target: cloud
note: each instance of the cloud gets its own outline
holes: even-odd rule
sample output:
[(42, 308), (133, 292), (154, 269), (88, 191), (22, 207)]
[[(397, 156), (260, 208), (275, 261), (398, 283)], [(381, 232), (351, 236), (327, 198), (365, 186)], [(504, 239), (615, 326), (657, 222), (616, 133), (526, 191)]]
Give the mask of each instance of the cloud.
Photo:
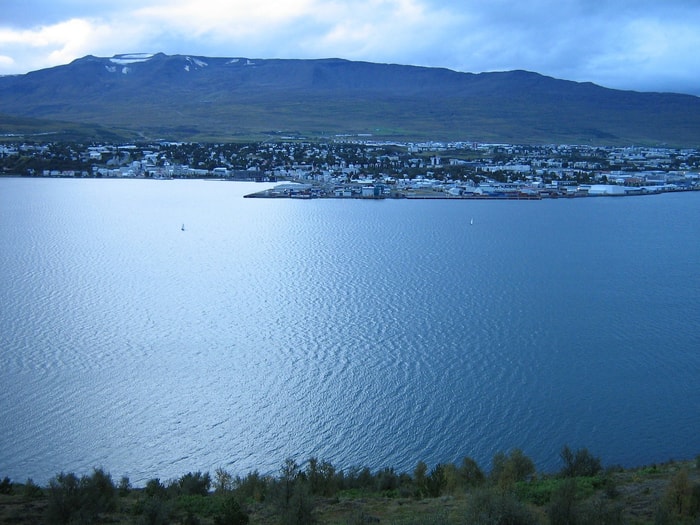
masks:
[[(682, 89), (700, 94), (696, 71), (700, 69), (700, 36), (695, 21), (700, 19), (700, 5), (694, 0), (668, 0), (662, 4), (652, 0), (610, 0), (602, 3), (585, 0), (465, 0), (459, 3), (442, 0), (234, 0), (223, 2), (212, 0), (124, 0), (117, 2), (102, 0), (24, 0), (25, 9), (9, 6), (0, 23), (0, 73), (25, 71), (65, 63), (87, 54), (105, 56), (136, 51), (259, 58), (320, 58), (329, 57), (441, 67), (470, 72), (527, 69), (559, 78), (594, 82), (611, 87), (630, 89)], [(36, 11), (38, 22), (32, 22), (26, 11)]]

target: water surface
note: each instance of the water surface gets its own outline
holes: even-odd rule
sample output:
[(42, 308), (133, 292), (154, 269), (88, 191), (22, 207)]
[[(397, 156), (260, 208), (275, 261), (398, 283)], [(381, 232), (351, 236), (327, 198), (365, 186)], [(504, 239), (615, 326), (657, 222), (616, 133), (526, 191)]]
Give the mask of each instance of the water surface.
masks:
[(314, 455), (340, 468), (356, 465), (411, 471), (420, 459), (431, 465), (472, 456), (487, 470), (494, 453), (520, 447), (544, 470), (557, 470), (561, 446), (587, 447), (609, 464), (637, 465), (698, 454), (700, 403), (700, 193), (640, 197), (537, 201), (398, 201), (242, 199), (242, 195), (263, 189), (255, 184), (207, 181), (15, 179), (0, 180), (0, 475), (44, 482), (60, 471), (89, 472), (95, 465), (140, 484), (153, 477), (174, 478), (189, 471), (276, 472), (288, 456), (300, 462)]

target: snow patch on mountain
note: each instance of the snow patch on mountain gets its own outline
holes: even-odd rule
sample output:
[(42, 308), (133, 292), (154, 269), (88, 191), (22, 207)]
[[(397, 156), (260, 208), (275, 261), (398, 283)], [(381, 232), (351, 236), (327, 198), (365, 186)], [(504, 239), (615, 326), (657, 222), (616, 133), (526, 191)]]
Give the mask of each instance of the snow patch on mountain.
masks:
[(200, 68), (207, 67), (208, 65), (209, 64), (199, 59), (187, 56), (186, 59), (189, 62)]
[(145, 62), (153, 58), (154, 54), (148, 53), (136, 53), (134, 54), (125, 54), (115, 55), (114, 57), (110, 58), (110, 62), (119, 65), (125, 65), (129, 64)]

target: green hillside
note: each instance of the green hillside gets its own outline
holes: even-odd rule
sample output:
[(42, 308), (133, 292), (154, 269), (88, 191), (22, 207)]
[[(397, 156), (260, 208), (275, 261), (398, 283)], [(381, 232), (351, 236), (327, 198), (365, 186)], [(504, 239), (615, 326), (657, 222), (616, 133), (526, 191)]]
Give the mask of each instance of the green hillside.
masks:
[[(661, 145), (697, 147), (700, 143), (700, 97), (665, 93), (642, 93), (607, 89), (593, 84), (564, 81), (525, 71), (472, 74), (442, 69), (337, 60), (257, 60), (157, 55), (133, 63), (116, 58), (85, 57), (70, 64), (11, 77), (0, 77), (0, 114), (17, 117), (52, 120), (104, 127), (118, 134), (137, 135), (147, 140), (231, 141), (264, 139), (272, 134), (291, 134), (314, 138), (344, 134), (406, 140), (464, 140), (517, 143), (572, 143), (602, 145)], [(36, 132), (42, 132), (50, 124), (37, 122)], [(4, 118), (2, 127), (12, 130)]]

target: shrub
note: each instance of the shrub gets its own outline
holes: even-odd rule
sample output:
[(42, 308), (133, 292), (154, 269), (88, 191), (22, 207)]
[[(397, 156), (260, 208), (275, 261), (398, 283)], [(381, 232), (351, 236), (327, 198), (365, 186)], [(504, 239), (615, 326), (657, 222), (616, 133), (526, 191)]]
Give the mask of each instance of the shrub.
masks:
[(72, 473), (61, 473), (49, 481), (48, 492), (48, 499), (46, 513), (48, 523), (55, 524), (67, 524), (76, 518), (81, 511), (81, 505), (80, 482), (76, 475)]
[(382, 492), (386, 492), (395, 491), (399, 486), (399, 477), (395, 472), (393, 468), (385, 468), (377, 473), (376, 478), (376, 487), (378, 491)]
[(165, 499), (167, 492), (166, 487), (161, 483), (159, 478), (153, 478), (148, 481), (144, 489), (144, 494), (149, 498), (161, 499)]
[(459, 477), (462, 484), (466, 487), (473, 487), (481, 485), (484, 481), (485, 477), (483, 472), (475, 460), (470, 457), (464, 457), (458, 471)]
[(484, 525), (505, 525), (509, 524), (526, 525), (536, 525), (538, 522), (536, 517), (527, 506), (517, 500), (513, 494), (507, 491), (498, 490), (493, 489), (478, 489), (471, 493), (467, 502), (466, 523)]
[(118, 488), (118, 493), (120, 497), (126, 497), (129, 493), (131, 489), (131, 486), (129, 478), (125, 476), (123, 476), (120, 480), (120, 482)]
[(604, 498), (594, 498), (579, 506), (576, 525), (621, 525), (625, 522), (623, 514), (623, 506), (617, 503), (612, 502)]
[(47, 509), (47, 522), (52, 523), (65, 524), (78, 521), (87, 522), (93, 522), (100, 513), (112, 511), (116, 508), (116, 491), (110, 476), (101, 469), (94, 469), (92, 476), (85, 476), (79, 479), (75, 474), (71, 473), (66, 474), (62, 473), (49, 481)]
[(430, 472), (426, 480), (426, 484), (429, 496), (435, 498), (440, 496), (446, 484), (445, 469), (442, 464), (438, 464)]
[(550, 503), (552, 494), (558, 489), (562, 481), (561, 479), (549, 478), (545, 478), (530, 483), (522, 482), (516, 483), (516, 490), (518, 497), (522, 500), (541, 507)]
[(601, 463), (600, 458), (594, 456), (585, 448), (573, 452), (566, 444), (562, 449), (560, 456), (564, 464), (560, 474), (565, 477), (596, 476), (601, 469)]
[(83, 506), (90, 507), (93, 514), (113, 511), (116, 507), (116, 489), (111, 478), (110, 474), (106, 473), (101, 469), (94, 469), (93, 474), (88, 477), (81, 478), (81, 489), (83, 502)]
[(28, 478), (24, 485), (24, 496), (30, 499), (38, 498), (43, 496), (43, 490), (30, 478)]
[(551, 525), (570, 525), (576, 523), (576, 507), (577, 485), (576, 480), (572, 479), (566, 479), (552, 492), (549, 507), (549, 516)]
[(281, 521), (283, 525), (308, 525), (316, 522), (313, 515), (314, 507), (314, 501), (309, 491), (308, 484), (304, 482), (300, 482), (294, 486), (292, 495), (287, 505), (281, 509)]
[(183, 495), (198, 495), (205, 496), (208, 494), (211, 483), (211, 479), (208, 472), (203, 474), (199, 471), (195, 473), (188, 473), (181, 477), (178, 482), (179, 493)]
[(223, 493), (227, 493), (232, 491), (234, 486), (234, 480), (231, 474), (221, 467), (218, 467), (215, 472), (214, 488), (214, 492), (218, 494)]
[(491, 474), (492, 479), (499, 485), (503, 487), (507, 487), (519, 481), (524, 481), (530, 479), (535, 473), (535, 467), (533, 461), (528, 457), (519, 449), (513, 449), (508, 456), (501, 451), (495, 455), (493, 459), (493, 466)]
[(237, 500), (233, 497), (229, 496), (223, 502), (220, 513), (214, 516), (214, 525), (247, 525), (249, 522), (249, 516), (241, 507)]
[(670, 516), (679, 519), (692, 516), (695, 507), (694, 498), (694, 490), (689, 478), (688, 473), (684, 468), (676, 473), (665, 490), (662, 501), (662, 505), (668, 512)]
[(171, 522), (172, 510), (172, 504), (168, 501), (155, 497), (149, 497), (139, 503), (136, 512), (141, 515), (138, 523), (145, 525), (165, 525)]
[(268, 490), (268, 479), (262, 477), (256, 469), (243, 478), (237, 477), (232, 484), (237, 497), (242, 500), (251, 500), (257, 502), (261, 502), (265, 500)]
[(422, 461), (419, 461), (414, 470), (413, 474), (413, 478), (414, 490), (415, 496), (419, 498), (427, 495), (428, 491), (427, 484), (427, 476), (428, 468), (426, 463)]
[(11, 481), (9, 477), (4, 477), (0, 483), (0, 494), (12, 494), (13, 490), (13, 487)]

